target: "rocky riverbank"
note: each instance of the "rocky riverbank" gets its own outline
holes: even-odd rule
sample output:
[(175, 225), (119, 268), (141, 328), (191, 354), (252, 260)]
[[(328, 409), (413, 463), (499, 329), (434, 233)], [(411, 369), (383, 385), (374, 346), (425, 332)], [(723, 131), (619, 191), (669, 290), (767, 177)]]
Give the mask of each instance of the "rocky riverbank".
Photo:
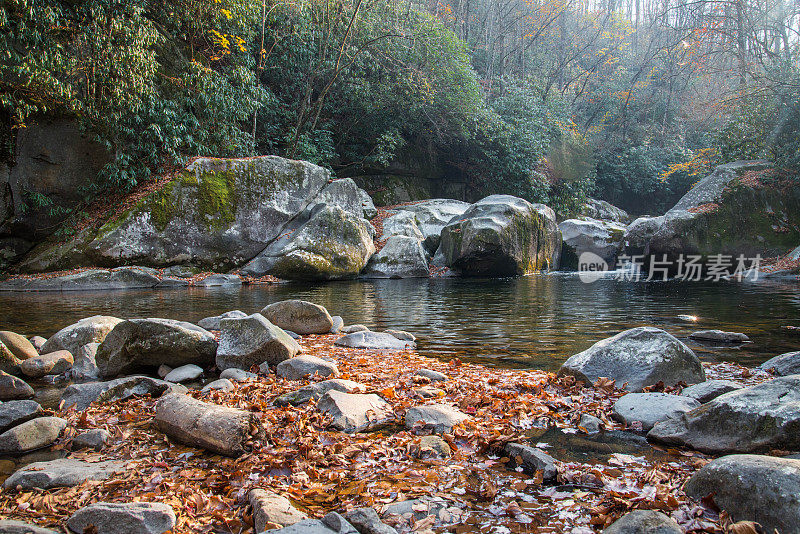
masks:
[[(0, 333), (4, 372), (0, 378), (0, 462), (5, 478), (0, 507), (7, 519), (77, 533), (94, 524), (100, 534), (127, 520), (132, 532), (259, 532), (296, 524), (290, 532), (523, 532), (630, 532), (630, 524), (658, 524), (668, 532), (721, 532), (733, 521), (754, 521), (786, 533), (800, 522), (800, 513), (790, 496), (800, 465), (791, 455), (800, 449), (796, 436), (799, 353), (785, 354), (755, 370), (728, 364), (702, 364), (688, 347), (661, 329), (639, 328), (619, 333), (568, 359), (559, 375), (537, 371), (512, 371), (417, 356), (414, 335), (400, 331), (372, 332), (360, 325), (344, 325), (320, 306), (300, 301), (283, 301), (254, 314), (237, 311), (199, 321), (199, 326), (171, 320), (92, 317), (63, 329), (47, 340)], [(60, 405), (47, 410), (34, 401), (36, 390), (26, 383), (65, 385)], [(749, 453), (744, 456), (714, 458), (714, 454)], [(728, 333), (728, 342), (742, 343), (742, 337)]]

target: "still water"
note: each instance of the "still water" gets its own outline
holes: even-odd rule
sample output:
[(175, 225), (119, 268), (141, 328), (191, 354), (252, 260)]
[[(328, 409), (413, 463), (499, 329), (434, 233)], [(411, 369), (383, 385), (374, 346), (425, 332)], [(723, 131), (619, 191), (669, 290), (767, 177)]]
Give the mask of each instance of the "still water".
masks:
[[(397, 328), (412, 331), (419, 339), (420, 354), (448, 359), (454, 357), (501, 367), (556, 369), (567, 357), (590, 346), (596, 341), (635, 326), (651, 325), (663, 328), (688, 343), (702, 359), (710, 361), (729, 360), (752, 366), (781, 353), (800, 349), (800, 332), (791, 332), (781, 326), (800, 326), (800, 283), (790, 279), (763, 280), (755, 283), (634, 282), (605, 279), (586, 285), (575, 274), (555, 273), (508, 279), (428, 279), (336, 282), (321, 284), (288, 284), (228, 288), (46, 293), (0, 293), (0, 328), (25, 334), (46, 336), (84, 317), (99, 314), (123, 317), (162, 317), (195, 322), (204, 317), (235, 309), (252, 313), (275, 301), (291, 298), (307, 299), (327, 307), (332, 315), (341, 315), (347, 324), (362, 323), (373, 329)], [(712, 328), (746, 333), (753, 342), (737, 347), (704, 346), (687, 339), (694, 330)], [(698, 323), (684, 323), (676, 317), (681, 314), (698, 316)]]

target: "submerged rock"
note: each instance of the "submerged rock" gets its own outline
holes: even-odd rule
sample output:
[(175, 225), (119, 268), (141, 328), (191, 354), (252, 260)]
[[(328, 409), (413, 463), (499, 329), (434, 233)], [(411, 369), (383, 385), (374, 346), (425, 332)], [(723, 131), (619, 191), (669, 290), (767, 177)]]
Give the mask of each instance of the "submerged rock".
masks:
[(685, 486), (686, 494), (698, 501), (711, 495), (714, 503), (729, 514), (736, 521), (754, 521), (762, 525), (767, 532), (795, 532), (800, 524), (800, 460), (788, 459), (756, 455), (731, 455), (713, 460), (691, 476)]
[(349, 433), (361, 432), (373, 429), (385, 424), (394, 418), (393, 412), (390, 405), (377, 395), (373, 394), (357, 394), (345, 393), (334, 390), (329, 390), (318, 400), (317, 409), (321, 412), (332, 417), (331, 427)]
[(261, 364), (276, 365), (297, 355), (302, 350), (299, 344), (283, 330), (269, 321), (260, 314), (254, 314), (244, 318), (226, 318), (221, 321), (221, 335), (216, 355), (216, 364), (219, 369), (237, 368), (245, 370), (249, 370), (252, 366)]
[(730, 343), (742, 343), (748, 341), (749, 337), (743, 333), (729, 332), (718, 330), (704, 330), (690, 334), (690, 338), (695, 340), (711, 342)]
[(77, 534), (82, 534), (93, 527), (96, 534), (161, 534), (172, 529), (175, 525), (176, 519), (173, 509), (166, 504), (142, 502), (122, 503), (97, 502), (78, 510), (66, 522), (68, 529)]
[(211, 333), (199, 327), (187, 322), (156, 318), (127, 320), (115, 326), (100, 346), (96, 356), (96, 361), (102, 377), (109, 377), (137, 370), (142, 367), (157, 367), (162, 364), (168, 364), (172, 366), (193, 363), (203, 366), (213, 364), (218, 345)]
[(244, 453), (249, 447), (248, 442), (252, 440), (251, 428), (260, 429), (260, 420), (255, 413), (204, 402), (181, 394), (170, 394), (163, 397), (156, 403), (155, 414), (155, 423), (159, 430), (174, 439), (187, 445), (202, 448), (227, 456), (237, 457)]
[(657, 423), (680, 415), (700, 406), (699, 402), (692, 398), (662, 393), (630, 393), (622, 397), (614, 404), (613, 415), (615, 419), (629, 425), (635, 422), (641, 423), (643, 431), (648, 431)]
[(324, 307), (307, 301), (299, 300), (286, 300), (271, 304), (262, 309), (261, 314), (273, 324), (285, 330), (289, 330), (300, 335), (317, 334), (325, 334), (330, 332), (333, 326), (333, 319)]
[(588, 384), (593, 384), (601, 377), (614, 379), (618, 387), (625, 385), (626, 389), (633, 392), (640, 391), (645, 387), (662, 382), (669, 387), (681, 382), (692, 384), (705, 381), (705, 373), (697, 356), (683, 343), (663, 330), (651, 327), (640, 327), (624, 331), (614, 336), (598, 342), (588, 349), (569, 358), (560, 368), (559, 375), (571, 375)]
[(466, 276), (485, 276), (496, 277), (520, 275), (557, 268), (561, 245), (561, 237), (553, 210), (541, 204), (534, 205), (522, 199), (506, 195), (491, 195), (474, 204), (459, 217), (443, 228), (441, 235), (440, 251), (443, 255), (447, 266)]
[(14, 473), (4, 482), (3, 487), (7, 489), (18, 489), (22, 490), (39, 489), (49, 489), (59, 487), (70, 487), (78, 485), (87, 480), (104, 480), (116, 473), (124, 470), (125, 466), (123, 462), (110, 461), (100, 462), (89, 462), (81, 460), (64, 458), (45, 462), (37, 462), (30, 464)]
[(775, 379), (755, 386), (726, 393), (703, 405), (678, 417), (657, 423), (648, 435), (648, 439), (656, 442), (686, 446), (708, 453), (753, 452), (773, 449), (800, 450), (800, 435), (797, 431), (800, 426), (800, 374)]

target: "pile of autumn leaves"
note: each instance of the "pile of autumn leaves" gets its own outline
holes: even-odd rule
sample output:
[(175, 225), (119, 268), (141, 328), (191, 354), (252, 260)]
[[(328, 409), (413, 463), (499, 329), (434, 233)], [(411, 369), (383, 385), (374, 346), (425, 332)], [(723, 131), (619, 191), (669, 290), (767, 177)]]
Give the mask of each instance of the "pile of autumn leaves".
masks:
[[(103, 451), (71, 453), (86, 461), (127, 460), (126, 470), (104, 481), (87, 481), (77, 487), (45, 491), (2, 492), (0, 505), (3, 515), (47, 526), (56, 526), (78, 509), (95, 501), (159, 501), (172, 506), (178, 519), (175, 532), (252, 532), (252, 517), (246, 501), (249, 489), (264, 487), (286, 496), (312, 517), (357, 506), (372, 506), (381, 512), (387, 505), (407, 499), (432, 498), (445, 504), (441, 511), (427, 517), (394, 517), (398, 530), (421, 532), (488, 532), (503, 526), (505, 532), (596, 532), (633, 508), (652, 508), (671, 513), (686, 527), (696, 531), (721, 532), (717, 516), (698, 503), (690, 503), (680, 490), (684, 481), (707, 461), (699, 455), (675, 452), (670, 462), (651, 463), (644, 459), (618, 454), (604, 464), (559, 463), (559, 486), (541, 486), (541, 477), (505, 467), (507, 460), (496, 452), (506, 441), (521, 440), (533, 430), (551, 425), (576, 433), (581, 414), (588, 413), (601, 418), (608, 429), (620, 426), (608, 419), (612, 404), (623, 393), (607, 383), (585, 389), (573, 380), (540, 371), (499, 370), (453, 361), (447, 363), (420, 357), (413, 351), (382, 353), (333, 346), (336, 336), (306, 336), (300, 341), (307, 353), (335, 359), (343, 378), (359, 382), (391, 403), (398, 423), (371, 433), (350, 435), (328, 429), (328, 422), (312, 402), (298, 407), (274, 407), (271, 402), (280, 395), (306, 385), (307, 381), (292, 382), (270, 375), (239, 383), (233, 392), (190, 393), (203, 400), (259, 413), (266, 431), (264, 439), (256, 442), (252, 452), (233, 460), (172, 442), (153, 425), (154, 399), (142, 398), (92, 406), (84, 412), (67, 411), (59, 414), (71, 423), (57, 448), (70, 450), (70, 437), (88, 428), (104, 428), (113, 434)], [(404, 410), (417, 404), (451, 402), (471, 418), (445, 437), (453, 456), (443, 459), (419, 458), (419, 436), (401, 426)], [(414, 372), (422, 367), (446, 373), (448, 380), (434, 384), (443, 392), (440, 398), (425, 400), (414, 393), (428, 381)]]

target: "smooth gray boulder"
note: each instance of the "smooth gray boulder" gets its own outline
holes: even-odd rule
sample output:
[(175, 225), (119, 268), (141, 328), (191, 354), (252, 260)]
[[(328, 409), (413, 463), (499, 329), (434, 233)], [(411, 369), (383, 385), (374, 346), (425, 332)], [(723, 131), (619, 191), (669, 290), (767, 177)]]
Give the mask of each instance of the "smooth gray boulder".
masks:
[(294, 507), (288, 499), (271, 491), (263, 489), (252, 489), (248, 494), (248, 499), (253, 509), (253, 521), (256, 534), (264, 532), (269, 524), (278, 525), (283, 527), (295, 524), (302, 520), (307, 519), (307, 515), (301, 512)]
[(0, 433), (5, 431), (13, 427), (42, 415), (43, 411), (41, 406), (36, 401), (30, 400), (13, 400), (0, 404)]
[(166, 382), (179, 383), (195, 380), (202, 376), (203, 372), (202, 368), (194, 364), (188, 364), (175, 368), (165, 375), (164, 379)]
[(172, 529), (176, 523), (175, 513), (171, 507), (162, 503), (137, 502), (127, 503), (119, 503), (97, 502), (80, 509), (71, 516), (66, 523), (67, 527), (76, 534), (82, 534), (93, 527), (96, 534), (161, 534)]
[(589, 198), (586, 202), (581, 211), (582, 215), (587, 217), (604, 221), (610, 221), (620, 223), (626, 223), (630, 218), (627, 212), (620, 208), (604, 200)]
[(96, 355), (100, 345), (99, 343), (88, 343), (80, 348), (73, 354), (74, 362), (69, 374), (72, 379), (76, 381), (96, 380), (99, 376), (99, 370), (96, 363)]
[(728, 380), (708, 380), (708, 381), (684, 388), (681, 392), (681, 396), (693, 398), (702, 404), (706, 403), (723, 394), (744, 388), (741, 384)]
[(602, 534), (684, 534), (684, 529), (679, 526), (675, 521), (668, 516), (660, 512), (653, 510), (635, 510), (626, 514), (604, 530)]
[(391, 406), (376, 394), (356, 394), (340, 392), (332, 389), (323, 394), (317, 403), (317, 409), (332, 418), (331, 427), (349, 433), (355, 433), (370, 430), (381, 426), (393, 420), (394, 416)]
[(678, 417), (658, 423), (648, 434), (649, 440), (661, 443), (686, 446), (703, 452), (717, 454), (736, 452), (754, 452), (773, 449), (800, 450), (800, 375), (791, 375), (774, 379), (755, 386), (726, 393), (703, 405)]
[(384, 241), (396, 236), (401, 236), (410, 238), (421, 243), (425, 239), (417, 225), (415, 214), (409, 211), (404, 210), (400, 210), (385, 219), (383, 223), (383, 232), (379, 239)]
[(389, 334), (402, 341), (416, 342), (417, 338), (409, 332), (403, 330), (391, 329), (386, 329), (385, 333)]
[(159, 397), (167, 392), (186, 392), (186, 387), (145, 376), (131, 376), (104, 382), (92, 382), (80, 384), (74, 384), (67, 387), (62, 394), (62, 405), (66, 410), (72, 406), (79, 411), (85, 410), (94, 402), (108, 402), (124, 400), (135, 395), (149, 395), (154, 398)]
[(89, 343), (101, 343), (112, 329), (124, 320), (115, 317), (98, 315), (82, 319), (76, 323), (61, 329), (57, 333), (50, 337), (40, 350), (41, 353), (47, 353), (54, 352), (58, 350), (67, 350), (73, 354), (77, 353), (79, 349)]
[(319, 334), (328, 334), (333, 326), (333, 319), (324, 307), (310, 302), (296, 299), (282, 301), (271, 304), (262, 309), (261, 314), (273, 324), (285, 330), (289, 330), (300, 335)]
[(293, 219), (280, 236), (269, 244), (263, 251), (240, 270), (242, 274), (253, 276), (273, 275), (284, 280), (334, 280), (355, 278), (375, 251), (373, 239), (374, 229), (369, 222), (337, 207), (326, 204), (315, 204)]
[(91, 429), (75, 436), (72, 440), (72, 450), (87, 449), (101, 450), (104, 447), (111, 437), (110, 433), (104, 429)]
[(7, 534), (59, 534), (54, 531), (23, 522), (14, 520), (0, 520), (0, 533)]
[(367, 331), (360, 331), (341, 337), (334, 342), (336, 345), (353, 348), (365, 349), (388, 350), (405, 350), (414, 347), (414, 343), (409, 341), (400, 340), (390, 334)]
[(438, 434), (450, 433), (454, 427), (471, 418), (470, 417), (454, 407), (446, 404), (433, 404), (414, 407), (407, 410), (405, 416), (405, 425), (407, 429), (422, 428)]
[(233, 381), (240, 382), (253, 379), (257, 379), (258, 375), (254, 373), (248, 372), (240, 369), (234, 368), (230, 368), (225, 370), (220, 373), (220, 379), (227, 379)]
[(315, 356), (306, 355), (302, 355), (291, 358), (280, 363), (276, 367), (276, 374), (281, 377), (291, 380), (299, 380), (308, 376), (315, 375), (322, 377), (335, 377), (339, 376), (339, 371), (335, 363), (323, 359)]
[(403, 207), (404, 210), (411, 212), (415, 215), (416, 224), (424, 239), (423, 244), (430, 253), (434, 253), (439, 246), (442, 230), (448, 224), (456, 217), (461, 216), (470, 207), (470, 203), (449, 199), (431, 199)]
[(74, 362), (73, 356), (69, 351), (63, 350), (53, 352), (35, 356), (24, 360), (20, 365), (21, 372), (27, 376), (33, 378), (40, 378), (46, 375), (53, 374), (61, 374), (71, 369)]
[(630, 393), (617, 400), (613, 407), (612, 417), (628, 425), (638, 422), (642, 424), (642, 430), (648, 431), (657, 423), (680, 415), (700, 406), (700, 402), (692, 398), (662, 393)]
[(371, 257), (362, 274), (366, 278), (389, 278), (393, 279), (408, 278), (427, 278), (430, 274), (428, 263), (421, 241), (416, 238), (399, 235), (393, 235), (387, 240), (382, 249)]
[(0, 342), (8, 348), (17, 359), (21, 360), (25, 360), (39, 355), (39, 353), (32, 343), (28, 339), (21, 335), (10, 331), (0, 331)]
[(23, 380), (7, 373), (3, 371), (0, 371), (0, 401), (20, 400), (32, 398), (35, 392), (32, 387)]
[(331, 512), (322, 518), (322, 520), (310, 519), (305, 519), (286, 527), (279, 529), (264, 531), (269, 533), (290, 534), (359, 534), (359, 532), (342, 517), (339, 513)]
[(202, 366), (211, 365), (214, 361), (217, 349), (217, 343), (211, 333), (197, 326), (187, 322), (156, 318), (127, 320), (115, 326), (102, 343), (97, 352), (96, 360), (101, 376), (110, 377), (125, 373), (133, 372), (142, 367), (157, 367), (162, 364), (176, 366), (192, 363)]
[(235, 385), (229, 380), (225, 378), (221, 378), (205, 385), (201, 390), (202, 393), (207, 393), (211, 391), (219, 390), (226, 391), (232, 391), (236, 389)]
[(715, 459), (693, 474), (684, 487), (686, 494), (698, 501), (711, 495), (715, 504), (728, 513), (736, 521), (754, 521), (763, 526), (767, 532), (796, 532), (800, 523), (800, 460), (754, 455), (731, 455)]
[(354, 381), (341, 379), (330, 379), (324, 381), (313, 383), (303, 387), (295, 391), (286, 393), (275, 399), (274, 404), (277, 406), (285, 406), (289, 405), (296, 406), (303, 404), (313, 399), (317, 400), (328, 391), (335, 390), (346, 393), (355, 393), (364, 392), (367, 387)]
[(221, 321), (221, 335), (216, 355), (216, 361), (217, 367), (223, 370), (230, 368), (236, 368), (248, 370), (253, 366), (262, 364), (275, 365), (294, 357), (302, 350), (299, 344), (283, 330), (272, 323), (260, 314), (254, 314), (244, 318), (226, 318)]
[(353, 215), (360, 218), (369, 218), (371, 205), (371, 210), (375, 210), (370, 197), (365, 191), (361, 190), (351, 178), (339, 178), (332, 181), (325, 186), (313, 199), (313, 203), (325, 204), (336, 206)]
[(257, 436), (262, 431), (259, 417), (254, 413), (204, 402), (181, 394), (164, 395), (156, 404), (155, 413), (155, 422), (158, 429), (173, 439), (190, 446), (202, 448), (226, 456), (237, 457), (246, 452), (249, 447), (248, 443), (254, 438), (250, 428), (254, 428)]
[(508, 443), (503, 447), (503, 452), (511, 461), (510, 467), (520, 467), (526, 474), (535, 475), (537, 471), (542, 471), (543, 480), (549, 482), (553, 481), (557, 478), (558, 472), (554, 458), (537, 448), (517, 443)]
[(87, 269), (79, 272), (45, 278), (21, 278), (13, 279), (0, 283), (0, 291), (89, 291), (135, 289), (146, 289), (155, 287), (161, 282), (160, 278), (145, 268), (135, 267), (121, 267), (114, 269)]
[(342, 316), (331, 316), (332, 321), (333, 325), (328, 333), (338, 333), (343, 326), (344, 326), (344, 322)]
[(560, 266), (562, 270), (578, 270), (580, 256), (585, 253), (592, 253), (605, 261), (609, 268), (613, 270), (616, 266), (617, 258), (626, 228), (618, 223), (586, 218), (588, 219), (567, 219), (558, 225), (562, 235), (562, 245)]
[(360, 332), (367, 332), (371, 330), (364, 325), (360, 324), (355, 324), (353, 325), (348, 325), (340, 328), (340, 333), (344, 334), (348, 334)]
[(67, 421), (57, 417), (39, 417), (20, 424), (0, 434), (0, 454), (19, 454), (50, 445), (58, 439), (61, 433), (67, 425)]
[(800, 351), (785, 353), (770, 359), (759, 366), (759, 368), (769, 372), (771, 372), (778, 376), (786, 376), (794, 374), (800, 374)]
[(240, 319), (248, 316), (247, 314), (239, 310), (233, 310), (217, 316), (207, 317), (197, 322), (197, 325), (206, 330), (220, 330), (221, 319), (236, 318)]
[(506, 195), (492, 195), (477, 202), (442, 229), (439, 251), (443, 256), (447, 266), (465, 276), (502, 277), (528, 274), (555, 269), (558, 265), (562, 241), (553, 210), (541, 204), (531, 204), (523, 199)]
[(748, 336), (742, 333), (732, 332), (727, 332), (719, 330), (704, 330), (690, 334), (689, 338), (696, 340), (708, 342), (728, 343), (732, 344), (745, 342), (749, 340)]
[(345, 515), (346, 520), (361, 534), (397, 534), (396, 530), (390, 526), (383, 523), (375, 510), (370, 507), (363, 507), (359, 508), (354, 508), (348, 511)]
[(2, 485), (6, 489), (30, 490), (35, 488), (42, 489), (49, 489), (59, 487), (70, 487), (78, 485), (87, 480), (105, 480), (117, 472), (125, 471), (125, 462), (110, 461), (98, 462), (89, 462), (81, 460), (68, 458), (63, 458), (50, 461), (32, 463), (14, 472)]
[(662, 381), (667, 386), (672, 386), (680, 382), (693, 384), (705, 381), (705, 373), (699, 360), (693, 351), (675, 337), (660, 329), (651, 327), (639, 327), (624, 331), (614, 336), (595, 343), (592, 347), (567, 359), (559, 370), (559, 375), (571, 375), (590, 385), (595, 383), (601, 377), (615, 379), (617, 387), (624, 387), (629, 391), (636, 392)]

